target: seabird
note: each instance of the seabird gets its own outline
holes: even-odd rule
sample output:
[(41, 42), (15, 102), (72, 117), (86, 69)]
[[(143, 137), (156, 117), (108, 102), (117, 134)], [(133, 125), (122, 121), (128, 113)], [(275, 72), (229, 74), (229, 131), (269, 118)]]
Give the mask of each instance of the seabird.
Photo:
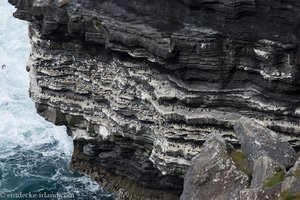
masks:
[(1, 68), (4, 69), (6, 66), (4, 63)]

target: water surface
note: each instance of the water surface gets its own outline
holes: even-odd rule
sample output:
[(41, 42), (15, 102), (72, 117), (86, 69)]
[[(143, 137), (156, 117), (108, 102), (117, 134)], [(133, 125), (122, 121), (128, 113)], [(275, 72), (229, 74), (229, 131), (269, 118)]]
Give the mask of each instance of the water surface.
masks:
[[(0, 5), (0, 109), (0, 199), (18, 199), (19, 195), (24, 195), (22, 199), (35, 199), (34, 197), (29, 195), (44, 195), (45, 199), (67, 199), (64, 197), (69, 197), (75, 199), (82, 199), (113, 200), (114, 198), (88, 177), (72, 172), (68, 168), (68, 164), (71, 158), (73, 148), (72, 139), (67, 136), (65, 127), (58, 127), (44, 120), (43, 118), (36, 114), (34, 104), (28, 97), (29, 78), (26, 69), (26, 65), (30, 52), (30, 43), (28, 38), (27, 23), (13, 18), (12, 15), (14, 8), (6, 2), (8, 0), (1, 0)], [(40, 200), (42, 196), (35, 198)]]

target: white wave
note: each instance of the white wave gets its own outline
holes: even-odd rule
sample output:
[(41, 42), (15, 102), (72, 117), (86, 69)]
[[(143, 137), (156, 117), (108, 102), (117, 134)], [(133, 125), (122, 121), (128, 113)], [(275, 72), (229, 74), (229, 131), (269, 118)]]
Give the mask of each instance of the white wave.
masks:
[[(46, 121), (41, 117), (35, 113), (34, 103), (28, 98), (29, 77), (25, 68), (30, 52), (30, 43), (28, 37), (28, 26), (26, 22), (15, 19), (12, 15), (14, 8), (5, 1), (1, 1), (0, 5), (0, 88), (0, 150), (2, 151), (11, 149), (19, 145), (27, 149), (33, 149), (41, 144), (50, 143), (54, 140), (58, 142), (57, 148), (56, 148), (49, 152), (45, 152), (45, 154), (50, 155), (58, 154), (59, 155), (63, 153), (68, 156), (71, 156), (73, 147), (72, 141), (66, 134), (65, 127), (57, 127)], [(2, 69), (1, 65), (7, 65)]]
[[(98, 199), (97, 194), (101, 197), (112, 197), (101, 189), (99, 185), (86, 176), (79, 176), (67, 169), (67, 166), (72, 154), (73, 148), (72, 139), (66, 135), (65, 127), (58, 127), (46, 121), (36, 113), (34, 104), (28, 96), (29, 78), (25, 67), (30, 53), (30, 43), (28, 37), (28, 27), (27, 23), (13, 18), (12, 14), (14, 10), (13, 6), (9, 5), (7, 0), (1, 0), (0, 3), (0, 103), (0, 192), (21, 191), (31, 179), (45, 180), (51, 180), (54, 188), (64, 185), (64, 190), (75, 193), (79, 196), (83, 194), (94, 197), (91, 199)], [(4, 63), (6, 66), (3, 70), (1, 67)], [(43, 185), (38, 190), (43, 190)], [(21, 181), (25, 181), (24, 185)], [(84, 197), (79, 199), (85, 199)]]

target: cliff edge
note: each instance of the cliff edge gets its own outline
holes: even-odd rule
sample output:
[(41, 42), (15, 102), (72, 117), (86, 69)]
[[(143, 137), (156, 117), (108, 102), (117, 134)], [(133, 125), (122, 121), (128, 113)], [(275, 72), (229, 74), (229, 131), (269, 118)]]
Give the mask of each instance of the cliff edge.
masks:
[[(17, 9), (13, 16), (30, 22), (29, 33), (32, 45), (32, 51), (27, 68), (31, 78), (30, 95), (36, 104), (37, 112), (48, 120), (58, 125), (67, 125), (68, 134), (74, 139), (74, 152), (71, 163), (71, 168), (89, 174), (105, 187), (125, 199), (178, 199), (183, 190), (184, 177), (192, 163), (197, 163), (195, 156), (205, 155), (215, 149), (208, 144), (216, 139), (209, 138), (211, 134), (219, 133), (225, 141), (217, 137), (220, 145), (215, 148), (230, 155), (231, 149), (240, 148), (247, 154), (248, 145), (243, 149), (244, 140), (238, 136), (242, 128), (237, 125), (242, 119), (250, 123), (255, 122), (272, 132), (269, 137), (280, 134), (281, 140), (298, 152), (300, 145), (300, 47), (300, 3), (296, 0), (278, 1), (274, 0), (114, 0), (9, 0)], [(283, 170), (289, 169), (296, 161), (292, 159), (282, 163), (267, 153), (262, 155), (273, 158), (269, 161)], [(246, 172), (237, 172), (241, 178), (240, 188), (248, 187), (250, 179)], [(224, 162), (233, 161), (225, 153)], [(191, 168), (189, 174), (198, 173), (197, 169)], [(296, 153), (287, 147), (289, 154)], [(257, 165), (250, 162), (250, 169)], [(246, 157), (251, 161), (251, 154)]]

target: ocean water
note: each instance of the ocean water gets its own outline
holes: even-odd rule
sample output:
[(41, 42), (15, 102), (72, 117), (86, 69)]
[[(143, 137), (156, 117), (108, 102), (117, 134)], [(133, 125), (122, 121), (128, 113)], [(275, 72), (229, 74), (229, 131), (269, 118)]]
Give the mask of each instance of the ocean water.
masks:
[[(6, 2), (8, 0), (1, 0), (0, 3), (0, 104), (0, 199), (84, 199), (111, 200), (115, 199), (112, 195), (107, 193), (96, 183), (86, 176), (73, 172), (68, 169), (68, 164), (71, 158), (73, 147), (72, 140), (67, 136), (65, 127), (58, 127), (46, 121), (35, 112), (34, 104), (28, 96), (29, 78), (25, 68), (30, 52), (30, 44), (27, 33), (27, 22), (21, 21), (13, 18), (12, 15), (14, 8)], [(7, 66), (2, 69), (3, 63)]]

